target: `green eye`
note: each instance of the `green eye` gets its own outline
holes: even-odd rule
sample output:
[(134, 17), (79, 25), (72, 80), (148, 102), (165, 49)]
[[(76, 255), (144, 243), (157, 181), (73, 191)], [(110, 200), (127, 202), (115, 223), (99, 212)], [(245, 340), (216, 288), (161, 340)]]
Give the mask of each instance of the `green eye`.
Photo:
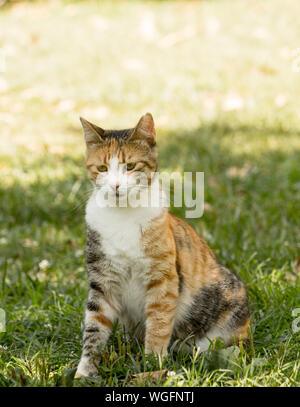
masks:
[(107, 166), (105, 165), (100, 165), (102, 166), (98, 166), (97, 168), (99, 172), (106, 172), (107, 170)]
[(135, 163), (127, 163), (127, 171), (130, 171), (134, 169), (136, 165)]

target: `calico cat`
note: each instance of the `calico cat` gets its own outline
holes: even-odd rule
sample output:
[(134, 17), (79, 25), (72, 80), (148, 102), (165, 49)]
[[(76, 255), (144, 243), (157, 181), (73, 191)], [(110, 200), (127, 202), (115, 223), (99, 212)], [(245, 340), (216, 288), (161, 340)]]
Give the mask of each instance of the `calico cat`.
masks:
[[(98, 347), (106, 343), (117, 318), (128, 331), (135, 330), (135, 334), (144, 341), (146, 354), (154, 352), (165, 356), (169, 344), (176, 339), (183, 339), (192, 334), (195, 339), (194, 343), (202, 351), (207, 350), (213, 338), (221, 337), (228, 346), (234, 340), (247, 340), (250, 317), (246, 289), (243, 283), (231, 272), (217, 262), (213, 253), (204, 240), (183, 220), (170, 213), (162, 200), (161, 204), (135, 207), (111, 207), (100, 204), (97, 192), (106, 191), (108, 195), (119, 197), (133, 189), (138, 189), (142, 196), (148, 193), (158, 181), (150, 175), (158, 169), (158, 158), (154, 123), (151, 113), (146, 113), (134, 128), (123, 130), (105, 130), (81, 118), (86, 142), (86, 165), (90, 179), (94, 184), (94, 189), (86, 208), (87, 235), (85, 252), (89, 286), (85, 317), (82, 355), (75, 377), (91, 376), (97, 373)], [(135, 178), (140, 172), (146, 176), (147, 184), (136, 185)]]

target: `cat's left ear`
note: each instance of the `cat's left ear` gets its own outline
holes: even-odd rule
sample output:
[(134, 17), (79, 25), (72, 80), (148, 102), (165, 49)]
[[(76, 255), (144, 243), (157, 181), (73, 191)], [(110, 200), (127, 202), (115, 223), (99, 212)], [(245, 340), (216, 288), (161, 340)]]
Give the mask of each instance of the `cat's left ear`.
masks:
[(156, 145), (155, 144), (155, 140), (156, 134), (154, 122), (153, 118), (151, 114), (152, 113), (146, 113), (146, 114), (142, 116), (135, 128), (130, 138), (131, 140), (146, 139), (146, 141), (152, 146)]
[(84, 131), (85, 139), (87, 147), (91, 147), (92, 145), (99, 144), (103, 141), (104, 132), (105, 132), (103, 129), (91, 123), (85, 119), (81, 117), (80, 116), (80, 120)]

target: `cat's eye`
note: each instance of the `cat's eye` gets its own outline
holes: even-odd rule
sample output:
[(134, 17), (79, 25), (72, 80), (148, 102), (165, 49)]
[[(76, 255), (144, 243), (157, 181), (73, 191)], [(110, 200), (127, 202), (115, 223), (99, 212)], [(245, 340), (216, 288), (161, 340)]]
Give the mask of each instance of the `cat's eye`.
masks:
[(135, 163), (127, 163), (127, 171), (130, 171), (134, 169), (136, 165)]
[(98, 171), (101, 172), (106, 172), (108, 169), (106, 165), (101, 165), (97, 167)]

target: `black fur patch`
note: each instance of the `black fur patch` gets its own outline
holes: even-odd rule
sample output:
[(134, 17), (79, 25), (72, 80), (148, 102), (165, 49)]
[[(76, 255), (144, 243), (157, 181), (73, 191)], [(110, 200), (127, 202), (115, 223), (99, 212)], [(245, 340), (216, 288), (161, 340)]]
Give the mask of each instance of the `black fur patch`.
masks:
[(99, 328), (93, 327), (91, 328), (86, 328), (84, 332), (86, 333), (90, 333), (99, 332)]
[(88, 301), (87, 304), (87, 308), (89, 311), (93, 311), (98, 312), (99, 308), (98, 304), (92, 301)]
[(132, 127), (131, 129), (117, 130), (105, 130), (104, 136), (103, 137), (104, 139), (109, 138), (114, 138), (118, 140), (126, 140), (132, 133), (134, 129)]
[(104, 294), (102, 287), (96, 282), (95, 281), (91, 281), (90, 284), (90, 288), (96, 291), (101, 294)]
[(180, 265), (178, 261), (176, 261), (176, 271), (178, 275), (179, 283), (178, 282), (179, 287), (178, 288), (178, 292), (181, 293), (183, 288), (183, 283), (184, 283)]
[(86, 262), (87, 264), (91, 264), (97, 262), (101, 260), (101, 255), (98, 253), (94, 252), (91, 250), (86, 250), (86, 254), (85, 259), (86, 257)]
[[(192, 333), (200, 337), (204, 336), (214, 325), (222, 314), (226, 312), (230, 312), (233, 314), (226, 323), (233, 331), (244, 323), (249, 316), (248, 302), (246, 297), (239, 301), (235, 299), (231, 300), (227, 300), (224, 296), (224, 286), (228, 286), (226, 281), (222, 281), (214, 284), (210, 284), (203, 288), (194, 296), (193, 301), (184, 322), (179, 323), (178, 330), (183, 332)], [(236, 280), (238, 278), (234, 276)]]
[(233, 328), (233, 329), (237, 327), (242, 326), (246, 323), (247, 320), (250, 316), (248, 300), (247, 296), (241, 301), (236, 301), (236, 302), (233, 309), (233, 313), (228, 322), (228, 325)]

